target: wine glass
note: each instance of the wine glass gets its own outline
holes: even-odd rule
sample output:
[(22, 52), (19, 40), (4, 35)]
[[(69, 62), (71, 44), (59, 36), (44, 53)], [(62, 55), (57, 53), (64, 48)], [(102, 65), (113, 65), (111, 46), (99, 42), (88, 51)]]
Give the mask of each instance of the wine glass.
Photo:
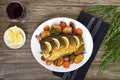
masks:
[(17, 21), (23, 21), (21, 22), (25, 21), (23, 19), (25, 18), (26, 14), (25, 8), (21, 2), (17, 1), (14, 1), (10, 2), (6, 8), (6, 12), (9, 19), (16, 22)]

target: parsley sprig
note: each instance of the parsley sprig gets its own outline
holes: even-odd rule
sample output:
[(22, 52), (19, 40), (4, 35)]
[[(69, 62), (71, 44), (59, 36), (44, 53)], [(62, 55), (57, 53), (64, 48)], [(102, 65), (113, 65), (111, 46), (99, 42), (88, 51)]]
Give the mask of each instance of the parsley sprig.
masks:
[(52, 35), (56, 35), (60, 33), (53, 28), (52, 28), (49, 30)]

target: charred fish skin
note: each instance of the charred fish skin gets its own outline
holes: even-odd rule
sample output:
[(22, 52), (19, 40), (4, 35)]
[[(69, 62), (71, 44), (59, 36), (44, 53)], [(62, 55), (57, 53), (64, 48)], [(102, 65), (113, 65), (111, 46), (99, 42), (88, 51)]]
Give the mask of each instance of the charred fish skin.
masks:
[[(41, 49), (43, 53), (43, 56), (48, 60), (54, 61), (55, 60), (62, 56), (68, 55), (71, 54), (79, 49), (80, 46), (84, 43), (82, 37), (83, 36), (73, 34), (69, 34), (69, 35), (64, 34), (62, 35), (58, 35), (49, 37), (44, 39), (40, 41)], [(48, 42), (51, 46), (52, 47), (51, 50), (52, 51), (46, 50), (50, 48), (47, 47), (51, 47), (43, 43)], [(55, 41), (56, 39), (56, 43)], [(45, 48), (47, 49), (44, 49)]]

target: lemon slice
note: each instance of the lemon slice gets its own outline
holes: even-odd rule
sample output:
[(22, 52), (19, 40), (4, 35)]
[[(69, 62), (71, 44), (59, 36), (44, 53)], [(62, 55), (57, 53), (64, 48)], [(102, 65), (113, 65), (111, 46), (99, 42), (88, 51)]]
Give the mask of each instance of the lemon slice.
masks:
[(12, 30), (14, 33), (15, 34), (20, 34), (22, 32), (17, 28), (19, 27), (15, 26), (12, 28)]
[(11, 46), (16, 46), (17, 44), (16, 45), (17, 40), (17, 37), (15, 35), (11, 35), (13, 36), (10, 40), (9, 38), (9, 43), (7, 43)]
[(6, 36), (7, 34), (9, 44), (12, 45), (13, 44), (14, 46), (17, 41), (17, 38), (16, 37), (11, 29), (9, 29), (8, 31), (7, 29)]
[(12, 30), (10, 29), (6, 31), (7, 36), (10, 40), (12, 38), (14, 34)]
[(58, 39), (54, 38), (52, 38), (55, 42), (57, 45), (57, 49), (61, 48), (60, 47), (60, 43)]
[(17, 34), (17, 40), (16, 45), (19, 45), (23, 43), (24, 39), (22, 34)]
[(50, 43), (49, 42), (45, 42), (45, 43), (47, 47), (49, 52), (52, 50), (52, 47)]
[(65, 41), (66, 44), (66, 48), (68, 48), (70, 43), (69, 42), (68, 38), (64, 36), (60, 37)]
[(77, 46), (76, 44), (76, 48), (79, 48), (80, 46), (80, 41), (78, 37), (76, 36), (72, 36), (75, 38)]

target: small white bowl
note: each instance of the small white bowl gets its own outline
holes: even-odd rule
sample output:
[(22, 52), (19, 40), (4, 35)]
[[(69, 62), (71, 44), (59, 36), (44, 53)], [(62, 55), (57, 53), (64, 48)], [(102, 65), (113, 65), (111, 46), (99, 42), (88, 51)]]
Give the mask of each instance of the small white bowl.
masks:
[(16, 49), (20, 48), (25, 44), (26, 38), (25, 32), (20, 28), (18, 26), (18, 28), (21, 32), (23, 36), (24, 40), (21, 45), (12, 46), (8, 44), (8, 38), (6, 34), (6, 31), (9, 29), (13, 29), (13, 27), (11, 27), (7, 29), (4, 34), (4, 41), (7, 46), (12, 49)]

